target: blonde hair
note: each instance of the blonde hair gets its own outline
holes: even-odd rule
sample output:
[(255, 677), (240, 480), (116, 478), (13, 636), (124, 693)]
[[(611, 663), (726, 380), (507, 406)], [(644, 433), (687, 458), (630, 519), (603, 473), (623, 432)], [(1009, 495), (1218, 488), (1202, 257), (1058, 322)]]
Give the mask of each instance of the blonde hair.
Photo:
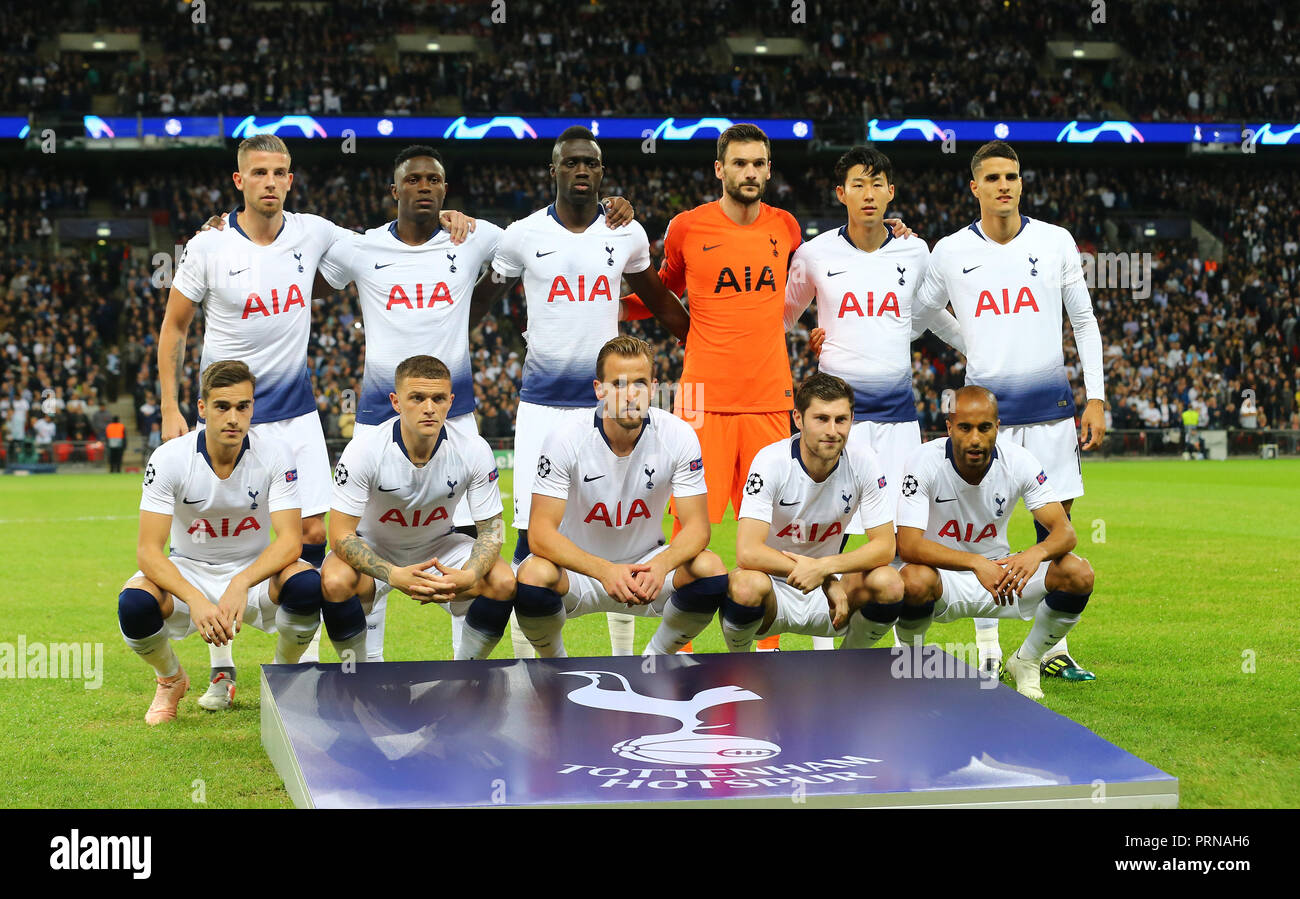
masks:
[(291, 160), (291, 155), (285, 142), (275, 134), (263, 133), (243, 140), (239, 145), (237, 151), (237, 162), (241, 170), (247, 153), (260, 151), (283, 154)]

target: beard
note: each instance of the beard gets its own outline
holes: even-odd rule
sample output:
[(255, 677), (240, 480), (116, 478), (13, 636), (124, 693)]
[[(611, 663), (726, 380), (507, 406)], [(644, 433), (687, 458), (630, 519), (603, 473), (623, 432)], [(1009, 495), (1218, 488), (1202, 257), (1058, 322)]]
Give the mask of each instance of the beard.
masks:
[(724, 181), (724, 190), (727, 195), (734, 200), (744, 205), (751, 205), (760, 201), (765, 193), (766, 183), (760, 185), (757, 193), (752, 197), (746, 195), (742, 192), (742, 188), (747, 185), (733, 185)]

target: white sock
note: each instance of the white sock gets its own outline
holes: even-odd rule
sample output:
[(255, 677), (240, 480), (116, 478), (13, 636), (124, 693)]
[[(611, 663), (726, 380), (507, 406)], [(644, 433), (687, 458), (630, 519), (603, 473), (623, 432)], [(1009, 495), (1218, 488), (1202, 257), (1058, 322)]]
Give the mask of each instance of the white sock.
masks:
[(1018, 651), (1021, 658), (1027, 660), (1041, 661), (1048, 649), (1063, 640), (1065, 636), (1080, 620), (1081, 613), (1060, 611), (1052, 608), (1044, 602), (1040, 602), (1031, 630)]
[[(454, 660), (462, 658), (460, 651), (461, 643), (466, 625), (464, 616), (452, 614), (451, 616), (451, 635), (453, 655)], [(487, 656), (467, 656), (467, 658), (484, 658)]]
[(903, 646), (915, 646), (918, 639), (923, 643), (925, 635), (933, 620), (933, 615), (929, 615), (923, 618), (907, 619), (900, 617), (894, 626), (896, 636)]
[[(330, 642), (341, 660), (350, 658), (357, 663), (371, 662), (367, 655), (368, 629), (363, 629), (352, 637), (340, 642), (330, 637)], [(351, 652), (351, 657), (347, 656), (344, 652)]]
[(319, 650), (321, 639), (321, 634), (324, 628), (318, 626), (310, 642), (306, 647), (298, 661), (302, 663), (314, 663), (319, 662)]
[(1069, 654), (1067, 638), (1063, 636), (1060, 640), (1045, 653), (1045, 657), (1049, 655), (1053, 656), (1061, 654)]
[(509, 628), (514, 656), (517, 659), (530, 659), (536, 657), (536, 652), (518, 624), (518, 619), (512, 610), (511, 621)]
[(753, 621), (743, 625), (737, 625), (725, 618), (721, 619), (721, 627), (729, 652), (750, 652), (757, 632), (761, 626), (763, 618), (761, 616)]
[(856, 610), (850, 617), (847, 633), (841, 645), (844, 649), (863, 649), (872, 647), (887, 633), (893, 631), (895, 626), (893, 622), (884, 624), (868, 619)]
[(165, 626), (152, 636), (138, 639), (123, 636), (126, 644), (152, 668), (158, 677), (167, 678), (174, 676), (179, 671), (180, 663), (171, 646)]
[(365, 660), (371, 662), (383, 662), (383, 651), (387, 595), (385, 594), (374, 602), (373, 608), (366, 618)]
[(235, 663), (233, 657), (233, 642), (229, 642), (224, 645), (220, 646), (213, 644), (208, 644), (209, 650), (210, 666), (213, 668), (235, 668)]
[(562, 632), (566, 617), (565, 611), (561, 609), (551, 615), (542, 617), (523, 616), (517, 619), (521, 630), (526, 636), (534, 648), (537, 657), (546, 658), (564, 658), (568, 656), (563, 643)]
[(835, 647), (834, 638), (830, 637), (812, 636), (812, 642), (814, 650), (833, 650)]
[(501, 639), (500, 635), (487, 635), (468, 625), (464, 625), (463, 618), (458, 619), (454, 617), (452, 621), (461, 620), (460, 636), (454, 656), (455, 660), (476, 660), (487, 659)]
[(295, 664), (299, 662), (306, 649), (321, 629), (319, 612), (311, 615), (294, 614), (280, 605), (276, 611), (276, 622), (277, 636), (274, 660), (275, 664)]
[[(675, 598), (670, 598), (664, 607), (662, 620), (653, 635), (645, 650), (644, 655), (674, 654), (701, 633), (715, 617), (717, 611), (701, 612), (688, 612), (678, 607)], [(610, 615), (611, 630), (613, 625), (613, 614)]]
[(613, 656), (632, 656), (634, 649), (635, 625), (635, 616), (628, 614), (607, 612), (607, 621)]

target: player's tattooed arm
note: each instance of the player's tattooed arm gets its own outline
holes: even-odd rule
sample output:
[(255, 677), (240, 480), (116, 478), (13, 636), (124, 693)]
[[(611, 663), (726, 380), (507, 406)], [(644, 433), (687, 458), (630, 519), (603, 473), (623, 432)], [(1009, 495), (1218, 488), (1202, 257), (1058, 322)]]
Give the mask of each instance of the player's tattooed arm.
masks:
[(505, 530), (502, 513), (499, 513), (490, 519), (475, 522), (477, 533), (476, 539), (464, 568), (474, 573), (477, 580), (485, 577), (499, 558), (504, 541)]
[(392, 563), (379, 556), (373, 549), (354, 533), (346, 536), (337, 542), (335, 549), (339, 556), (355, 570), (387, 583), (392, 583), (391, 578), (394, 567)]

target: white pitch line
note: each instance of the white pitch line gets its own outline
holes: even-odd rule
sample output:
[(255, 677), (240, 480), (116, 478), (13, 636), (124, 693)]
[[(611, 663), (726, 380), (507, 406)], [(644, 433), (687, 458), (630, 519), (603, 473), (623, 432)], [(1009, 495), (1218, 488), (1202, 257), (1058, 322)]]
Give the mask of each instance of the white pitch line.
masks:
[(0, 525), (38, 523), (57, 523), (91, 521), (113, 521), (138, 520), (138, 515), (130, 516), (84, 516), (65, 518), (32, 518), (10, 519), (0, 519)]

